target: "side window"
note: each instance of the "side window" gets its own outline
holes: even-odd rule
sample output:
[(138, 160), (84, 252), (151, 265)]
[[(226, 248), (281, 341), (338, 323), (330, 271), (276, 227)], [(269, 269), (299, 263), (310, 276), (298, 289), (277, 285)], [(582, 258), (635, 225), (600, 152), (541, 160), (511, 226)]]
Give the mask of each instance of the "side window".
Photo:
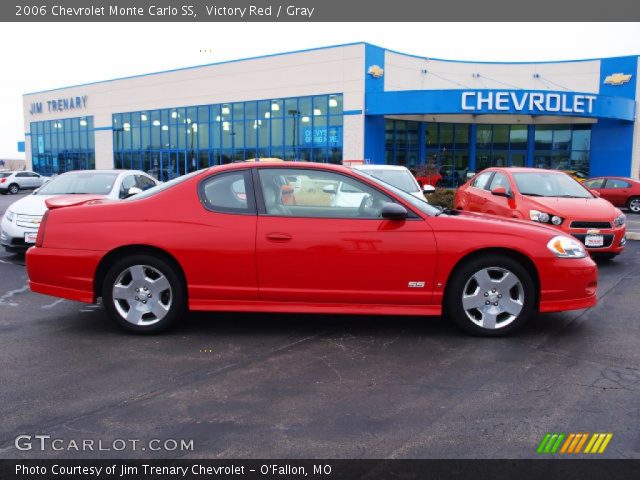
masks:
[(480, 189), (485, 189), (487, 185), (487, 183), (490, 177), (493, 172), (484, 172), (477, 176), (473, 181), (471, 185), (473, 187)]
[(607, 179), (606, 181), (605, 188), (612, 188), (610, 189), (619, 188), (629, 188), (630, 184), (629, 183), (622, 180), (616, 179)]
[(130, 189), (137, 186), (136, 183), (136, 176), (134, 175), (129, 175), (125, 177), (122, 181), (119, 194), (120, 198), (125, 198), (128, 194), (129, 189)]
[(137, 178), (137, 185), (140, 189), (144, 191), (155, 186), (157, 184), (151, 179), (143, 175), (138, 175)]
[(602, 188), (604, 181), (604, 179), (592, 179), (594, 180), (589, 180), (584, 182), (584, 185), (589, 188)]
[(16, 177), (28, 177), (28, 174), (25, 172), (20, 172), (16, 174)]
[(511, 195), (511, 187), (507, 176), (497, 171), (492, 180), (490, 185), (489, 190), (492, 190), (498, 187), (504, 187), (507, 193)]
[(249, 175), (247, 170), (219, 174), (208, 178), (200, 184), (200, 195), (203, 205), (208, 209), (217, 212), (246, 214), (255, 212), (253, 197), (251, 190), (247, 188)]
[(321, 170), (262, 168), (259, 172), (261, 190), (267, 215), (318, 218), (345, 218), (372, 219), (381, 218), (381, 211), (385, 203), (393, 202), (393, 199), (381, 192), (349, 176)]

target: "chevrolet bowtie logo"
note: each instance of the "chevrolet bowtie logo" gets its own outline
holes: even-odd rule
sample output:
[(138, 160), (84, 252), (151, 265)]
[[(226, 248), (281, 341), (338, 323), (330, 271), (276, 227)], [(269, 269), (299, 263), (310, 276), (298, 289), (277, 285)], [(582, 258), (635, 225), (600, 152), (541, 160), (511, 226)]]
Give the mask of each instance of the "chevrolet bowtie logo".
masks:
[(379, 78), (383, 76), (384, 71), (380, 66), (376, 65), (373, 65), (369, 67), (368, 72), (371, 76), (375, 78)]
[(616, 74), (609, 75), (604, 79), (604, 84), (614, 85), (615, 86), (622, 85), (629, 82), (632, 76), (631, 74), (615, 73)]

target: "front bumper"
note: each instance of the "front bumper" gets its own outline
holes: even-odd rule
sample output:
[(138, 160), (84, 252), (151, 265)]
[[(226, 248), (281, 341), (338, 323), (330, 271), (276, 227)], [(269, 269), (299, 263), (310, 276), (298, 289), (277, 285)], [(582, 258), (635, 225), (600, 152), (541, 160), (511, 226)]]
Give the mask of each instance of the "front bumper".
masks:
[(9, 251), (16, 252), (23, 252), (33, 245), (33, 244), (25, 242), (25, 233), (37, 233), (38, 229), (37, 228), (33, 229), (21, 227), (15, 224), (16, 220), (14, 218), (13, 222), (9, 222), (4, 216), (0, 225), (0, 244)]
[(541, 286), (539, 308), (539, 312), (552, 312), (570, 310), (575, 310), (592, 307), (597, 304), (597, 266), (591, 258), (587, 257), (581, 259), (563, 258), (556, 258), (545, 261), (539, 268), (540, 282)]

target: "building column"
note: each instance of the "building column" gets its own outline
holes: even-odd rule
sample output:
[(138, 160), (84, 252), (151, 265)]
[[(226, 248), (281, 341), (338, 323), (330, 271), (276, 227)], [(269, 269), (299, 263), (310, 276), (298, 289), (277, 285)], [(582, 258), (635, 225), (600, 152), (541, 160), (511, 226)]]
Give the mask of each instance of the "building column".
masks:
[(527, 133), (528, 131), (527, 140), (527, 152), (525, 162), (526, 167), (534, 167), (535, 145), (535, 125), (531, 124), (527, 126)]
[(477, 129), (477, 124), (474, 123), (470, 125), (469, 138), (469, 172), (476, 172), (476, 151)]

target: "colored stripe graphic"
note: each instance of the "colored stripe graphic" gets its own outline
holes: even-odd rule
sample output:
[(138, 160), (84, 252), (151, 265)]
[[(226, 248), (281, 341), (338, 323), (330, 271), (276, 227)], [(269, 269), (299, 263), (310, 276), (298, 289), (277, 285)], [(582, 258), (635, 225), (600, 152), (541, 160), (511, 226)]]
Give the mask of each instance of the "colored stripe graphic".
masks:
[(603, 454), (612, 438), (613, 433), (572, 433), (568, 434), (551, 432), (544, 436), (537, 449), (537, 454), (576, 454), (583, 453), (590, 454)]

